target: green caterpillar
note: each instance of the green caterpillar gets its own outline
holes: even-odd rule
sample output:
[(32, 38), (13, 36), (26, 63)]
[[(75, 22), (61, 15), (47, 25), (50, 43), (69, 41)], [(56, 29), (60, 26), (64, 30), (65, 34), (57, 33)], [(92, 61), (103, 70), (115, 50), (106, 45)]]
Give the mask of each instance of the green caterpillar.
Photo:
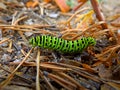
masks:
[(81, 52), (90, 45), (95, 45), (96, 43), (95, 39), (91, 37), (84, 37), (79, 40), (72, 41), (66, 40), (60, 38), (44, 35), (40, 36), (37, 36), (30, 38), (29, 43), (33, 45), (34, 47), (37, 46), (42, 47), (40, 48), (51, 49), (57, 51), (59, 51), (63, 53), (77, 53)]

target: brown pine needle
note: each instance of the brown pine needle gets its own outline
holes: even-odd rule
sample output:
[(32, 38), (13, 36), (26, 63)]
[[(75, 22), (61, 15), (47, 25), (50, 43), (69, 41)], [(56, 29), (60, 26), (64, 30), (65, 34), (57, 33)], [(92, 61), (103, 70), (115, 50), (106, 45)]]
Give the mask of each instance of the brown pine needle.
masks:
[(55, 90), (51, 83), (49, 81), (44, 75), (43, 77), (47, 85), (49, 86), (50, 90)]
[(10, 40), (10, 38), (7, 38), (1, 41), (0, 40), (0, 44), (1, 44)]
[(56, 75), (49, 73), (48, 74), (49, 79), (50, 78), (64, 87), (69, 90), (73, 90), (73, 88), (76, 88), (76, 85), (72, 84), (74, 83), (69, 82), (62, 78)]
[(78, 82), (68, 75), (62, 72), (57, 72), (58, 74), (59, 75), (64, 78), (68, 79), (68, 80), (78, 86), (77, 87), (77, 88), (81, 88), (79, 89), (84, 90), (86, 89), (78, 83)]

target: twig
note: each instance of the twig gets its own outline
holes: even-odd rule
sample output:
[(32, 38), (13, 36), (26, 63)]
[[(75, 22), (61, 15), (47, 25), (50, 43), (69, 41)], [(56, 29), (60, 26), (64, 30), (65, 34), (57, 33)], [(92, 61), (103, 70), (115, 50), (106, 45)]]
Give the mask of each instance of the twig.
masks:
[(36, 61), (36, 66), (37, 64), (36, 68), (37, 72), (36, 79), (36, 90), (40, 90), (40, 86), (39, 79), (40, 81), (39, 76), (40, 64), (40, 50), (38, 48), (38, 51)]
[(96, 14), (96, 18), (97, 17), (99, 21), (104, 21), (105, 23), (101, 24), (103, 28), (103, 29), (107, 29), (108, 27), (106, 23), (105, 20), (105, 18), (101, 10), (101, 9), (100, 5), (99, 5), (97, 0), (90, 0), (94, 10)]

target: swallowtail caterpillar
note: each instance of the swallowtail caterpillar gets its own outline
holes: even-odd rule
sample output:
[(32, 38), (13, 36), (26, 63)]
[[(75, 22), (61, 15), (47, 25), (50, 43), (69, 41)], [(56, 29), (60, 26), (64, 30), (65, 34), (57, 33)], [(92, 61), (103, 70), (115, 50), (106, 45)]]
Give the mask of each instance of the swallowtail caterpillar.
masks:
[(32, 37), (30, 38), (29, 43), (33, 45), (31, 46), (35, 46), (33, 47), (37, 46), (41, 48), (50, 49), (64, 53), (77, 53), (81, 52), (89, 46), (91, 46), (92, 44), (92, 46), (96, 44), (96, 42), (94, 38), (90, 37), (84, 37), (78, 40), (70, 41), (71, 40), (66, 40), (59, 38), (51, 36), (45, 35), (41, 35), (43, 36), (38, 36)]

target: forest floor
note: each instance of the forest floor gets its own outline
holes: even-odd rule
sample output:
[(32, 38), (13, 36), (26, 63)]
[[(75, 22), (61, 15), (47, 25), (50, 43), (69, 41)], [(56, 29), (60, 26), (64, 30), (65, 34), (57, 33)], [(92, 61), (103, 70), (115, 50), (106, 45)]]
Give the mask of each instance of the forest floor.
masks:
[[(116, 90), (120, 90), (120, 0), (100, 0), (99, 4), (101, 5), (101, 10), (103, 14), (105, 21), (101, 21), (96, 17), (96, 13), (94, 11), (90, 2), (87, 2), (81, 7), (76, 11), (71, 10), (65, 13), (63, 13), (55, 2), (47, 3), (43, 2), (43, 0), (39, 0), (39, 2), (30, 2), (33, 0), (0, 0), (0, 90), (60, 90)], [(71, 54), (67, 53), (65, 54), (52, 50), (36, 47), (32, 47), (29, 42), (29, 39), (33, 36), (40, 35), (44, 35), (42, 34), (69, 40), (77, 40), (83, 37), (93, 37), (96, 41), (96, 45), (88, 47), (80, 53), (79, 52)], [(89, 43), (86, 42), (82, 45), (84, 46)], [(51, 40), (54, 41), (54, 38)]]

